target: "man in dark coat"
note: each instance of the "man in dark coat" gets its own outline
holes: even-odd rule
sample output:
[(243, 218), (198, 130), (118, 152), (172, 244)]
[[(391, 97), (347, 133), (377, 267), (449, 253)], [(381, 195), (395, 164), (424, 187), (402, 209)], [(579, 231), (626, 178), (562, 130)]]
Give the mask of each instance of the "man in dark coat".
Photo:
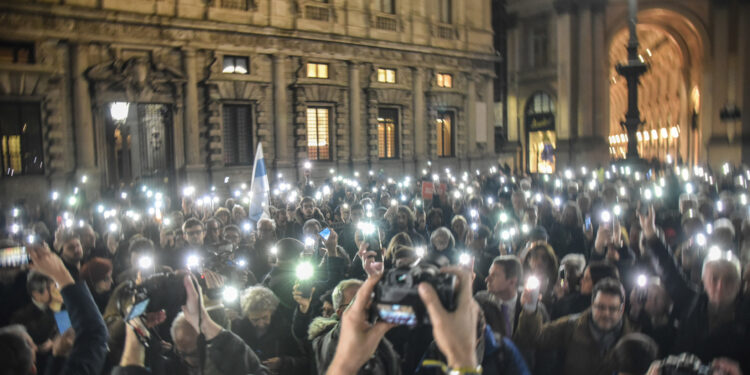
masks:
[(696, 355), (705, 363), (719, 357), (726, 357), (739, 361), (743, 372), (750, 373), (750, 357), (747, 352), (750, 347), (750, 303), (743, 300), (740, 294), (740, 262), (731, 252), (714, 249), (710, 251), (704, 264), (702, 276), (704, 291), (699, 290), (686, 281), (666, 246), (657, 236), (654, 221), (654, 212), (652, 207), (646, 216), (639, 217), (646, 242), (646, 248), (655, 258), (667, 291), (674, 304), (674, 309), (681, 322), (673, 349), (674, 353), (688, 352)]
[[(618, 340), (624, 335), (631, 332), (632, 328), (627, 320), (623, 318), (625, 306), (625, 292), (621, 283), (614, 279), (609, 278), (601, 281), (595, 286), (592, 295), (592, 308), (579, 315), (573, 315), (542, 325), (542, 317), (538, 309), (533, 312), (525, 306), (521, 314), (518, 329), (514, 338), (519, 347), (560, 350), (565, 349), (564, 363), (558, 374), (565, 375), (610, 375), (614, 372), (616, 365), (613, 359), (613, 349)], [(522, 305), (532, 307), (531, 296), (527, 289), (522, 296)]]

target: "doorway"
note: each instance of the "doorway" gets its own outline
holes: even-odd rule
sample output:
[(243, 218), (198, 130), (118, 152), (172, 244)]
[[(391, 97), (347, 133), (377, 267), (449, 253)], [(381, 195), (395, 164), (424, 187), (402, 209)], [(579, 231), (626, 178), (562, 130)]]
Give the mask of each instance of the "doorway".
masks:
[(172, 124), (172, 111), (170, 105), (155, 103), (134, 103), (127, 108), (127, 116), (124, 121), (115, 121), (110, 118), (107, 134), (108, 146), (108, 173), (110, 186), (118, 188), (142, 183), (147, 185), (160, 186), (168, 190), (173, 179)]

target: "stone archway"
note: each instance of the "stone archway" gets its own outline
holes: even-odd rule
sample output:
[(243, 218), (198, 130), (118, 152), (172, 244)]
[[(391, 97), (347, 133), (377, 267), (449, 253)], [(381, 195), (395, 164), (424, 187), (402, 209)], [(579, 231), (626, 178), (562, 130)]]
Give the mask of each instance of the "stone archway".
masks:
[[(652, 4), (638, 13), (639, 56), (649, 65), (649, 70), (641, 79), (639, 94), (639, 108), (644, 122), (638, 135), (639, 151), (644, 158), (665, 160), (668, 156), (694, 162), (700, 153), (701, 133), (696, 120), (702, 103), (691, 101), (692, 90), (703, 91), (708, 55), (708, 39), (702, 22), (687, 10), (676, 8), (674, 4), (663, 2), (658, 4)], [(627, 108), (627, 91), (625, 79), (617, 74), (614, 67), (618, 63), (626, 61), (628, 32), (624, 21), (626, 17), (622, 14), (609, 30), (608, 45), (609, 114), (608, 128), (611, 157), (623, 158), (627, 147), (626, 130), (620, 125)]]

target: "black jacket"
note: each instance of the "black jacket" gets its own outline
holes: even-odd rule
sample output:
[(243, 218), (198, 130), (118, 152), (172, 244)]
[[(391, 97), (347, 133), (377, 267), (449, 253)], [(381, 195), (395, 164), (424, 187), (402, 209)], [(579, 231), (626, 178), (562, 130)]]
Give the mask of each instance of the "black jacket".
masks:
[(288, 317), (289, 313), (282, 311), (283, 307), (279, 306), (272, 317), (270, 325), (264, 335), (258, 336), (255, 327), (244, 317), (233, 320), (231, 324), (231, 330), (245, 342), (255, 353), (260, 360), (265, 360), (276, 357), (281, 358), (280, 374), (295, 374), (306, 371), (308, 367), (307, 358), (303, 357), (301, 348), (292, 336), (291, 323)]
[(11, 323), (15, 323), (23, 325), (31, 337), (35, 344), (39, 345), (52, 338), (57, 334), (56, 322), (55, 321), (54, 312), (48, 308), (41, 310), (31, 301), (24, 307), (14, 313), (11, 319)]
[(680, 318), (680, 325), (672, 352), (677, 353), (687, 352), (695, 354), (705, 363), (719, 357), (727, 357), (735, 360), (740, 363), (743, 373), (750, 373), (750, 326), (750, 303), (738, 297), (734, 320), (709, 330), (708, 299), (706, 293), (698, 290), (684, 278), (670, 252), (661, 240), (655, 238), (647, 242), (646, 247), (654, 256), (661, 270), (661, 278), (674, 304), (675, 311)]
[[(204, 373), (206, 375), (235, 375), (258, 374), (268, 374), (268, 370), (262, 366), (259, 359), (248, 346), (244, 344), (240, 338), (231, 332), (224, 330), (218, 336), (207, 342), (206, 357), (207, 361)], [(144, 367), (129, 366), (127, 367), (117, 367), (112, 371), (112, 375), (144, 375), (152, 373)]]

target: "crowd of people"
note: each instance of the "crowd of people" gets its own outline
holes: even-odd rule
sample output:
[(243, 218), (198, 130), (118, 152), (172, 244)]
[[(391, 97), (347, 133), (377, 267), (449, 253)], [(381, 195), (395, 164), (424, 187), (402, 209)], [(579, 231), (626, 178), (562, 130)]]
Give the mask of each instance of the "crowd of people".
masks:
[[(553, 174), (523, 175), (499, 166), (481, 170), (453, 171), (428, 163), (418, 176), (389, 176), (378, 170), (314, 180), (308, 163), (297, 182), (275, 174), (268, 194), (257, 196), (249, 181), (229, 181), (201, 192), (189, 185), (177, 191), (140, 184), (89, 201), (82, 183), (34, 202), (4, 202), (0, 320), (0, 374), (518, 374), (561, 375), (750, 374), (750, 210), (747, 185), (750, 169), (725, 164), (719, 171), (676, 163), (621, 163), (600, 167), (572, 167)], [(253, 200), (262, 200), (263, 216), (248, 216)]]

